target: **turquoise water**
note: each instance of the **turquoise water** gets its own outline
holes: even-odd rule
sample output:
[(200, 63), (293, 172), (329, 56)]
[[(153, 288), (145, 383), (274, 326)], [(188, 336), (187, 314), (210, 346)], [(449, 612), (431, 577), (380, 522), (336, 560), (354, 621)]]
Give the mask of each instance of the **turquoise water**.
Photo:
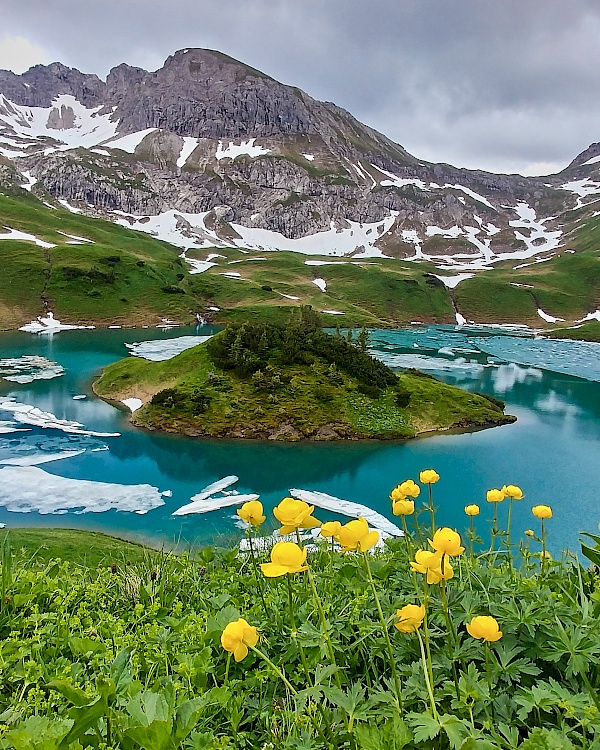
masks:
[[(527, 498), (514, 507), (516, 529), (536, 528), (529, 508), (538, 502), (553, 505), (555, 516), (551, 523), (552, 548), (577, 548), (578, 531), (596, 531), (600, 520), (600, 344), (539, 340), (506, 332), (432, 327), (372, 332), (373, 352), (394, 367), (417, 367), (464, 388), (495, 395), (507, 402), (506, 411), (519, 417), (515, 424), (472, 433), (438, 435), (403, 443), (390, 442), (273, 444), (269, 442), (197, 440), (140, 431), (128, 424), (128, 410), (114, 407), (94, 397), (89, 386), (103, 366), (128, 354), (124, 343), (212, 332), (209, 327), (164, 331), (144, 330), (64, 331), (50, 338), (22, 333), (0, 334), (1, 358), (40, 355), (65, 367), (61, 377), (24, 384), (2, 383), (0, 394), (53, 413), (57, 418), (79, 421), (89, 431), (121, 433), (120, 437), (81, 436), (35, 427), (30, 431), (0, 435), (0, 460), (72, 450), (84, 451), (80, 455), (36, 465), (36, 487), (14, 481), (23, 469), (10, 466), (10, 475), (0, 468), (0, 521), (9, 526), (35, 525), (98, 529), (168, 544), (175, 542), (199, 543), (239, 534), (231, 508), (204, 515), (174, 517), (170, 514), (210, 483), (229, 474), (239, 475), (238, 492), (256, 492), (269, 509), (293, 487), (319, 491), (370, 506), (390, 517), (388, 495), (392, 486), (425, 468), (434, 467), (442, 477), (435, 490), (440, 522), (460, 528), (466, 526), (462, 509), (467, 503), (480, 502), (483, 511), (478, 520), (483, 533), (491, 509), (485, 502), (485, 490), (507, 483), (520, 484)], [(6, 506), (32, 501), (41, 511), (52, 497), (43, 489), (52, 476), (130, 486), (151, 485), (155, 498), (168, 489), (173, 495), (161, 497), (164, 504), (143, 514), (120, 510), (80, 513), (75, 508), (63, 514), (9, 511)], [(12, 415), (0, 411), (0, 420), (10, 420)], [(85, 394), (87, 399), (73, 401), (73, 396)]]

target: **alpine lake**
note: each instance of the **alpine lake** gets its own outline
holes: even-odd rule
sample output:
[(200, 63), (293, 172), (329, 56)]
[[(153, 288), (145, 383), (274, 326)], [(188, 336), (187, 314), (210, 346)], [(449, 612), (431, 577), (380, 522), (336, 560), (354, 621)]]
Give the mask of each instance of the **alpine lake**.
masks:
[[(90, 385), (104, 366), (131, 353), (125, 343), (210, 335), (215, 329), (203, 325), (195, 328), (151, 329), (67, 330), (49, 336), (17, 332), (0, 334), (0, 374), (20, 380), (0, 382), (0, 521), (9, 528), (28, 526), (61, 527), (96, 530), (165, 547), (235, 543), (243, 533), (236, 522), (235, 505), (201, 515), (173, 516), (173, 512), (211, 483), (231, 474), (239, 477), (234, 491), (259, 494), (267, 512), (294, 488), (321, 492), (366, 505), (393, 520), (388, 493), (407, 477), (417, 480), (420, 469), (434, 468), (442, 477), (433, 489), (438, 521), (462, 531), (468, 526), (463, 506), (476, 502), (483, 509), (475, 524), (481, 536), (488, 536), (492, 513), (485, 491), (506, 484), (518, 484), (526, 494), (513, 508), (513, 540), (529, 528), (539, 529), (530, 507), (540, 503), (552, 505), (555, 517), (547, 524), (551, 551), (578, 550), (578, 536), (581, 531), (597, 532), (600, 513), (600, 344), (539, 338), (527, 330), (444, 326), (413, 326), (408, 329), (370, 331), (371, 352), (394, 368), (415, 367), (468, 390), (492, 395), (506, 401), (506, 413), (518, 416), (514, 424), (479, 431), (436, 434), (405, 442), (318, 442), (284, 443), (264, 441), (205, 440), (141, 431), (128, 422), (129, 409), (115, 407), (94, 396)], [(23, 422), (13, 404), (26, 404), (81, 427), (45, 426)], [(316, 510), (319, 520), (336, 519), (335, 513)], [(506, 515), (506, 503), (498, 509), (501, 520)], [(267, 520), (265, 534), (275, 528)]]

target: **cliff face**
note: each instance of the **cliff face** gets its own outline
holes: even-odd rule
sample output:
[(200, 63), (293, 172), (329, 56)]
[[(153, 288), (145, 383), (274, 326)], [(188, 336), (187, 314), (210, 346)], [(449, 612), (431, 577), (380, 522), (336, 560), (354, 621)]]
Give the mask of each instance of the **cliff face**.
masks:
[[(566, 180), (583, 179), (595, 185), (600, 164), (592, 160), (599, 148), (595, 143), (558, 177), (532, 178), (457, 169), (449, 165), (423, 162), (334, 104), (318, 102), (303, 92), (215, 51), (192, 49), (177, 52), (155, 73), (122, 64), (112, 70), (105, 81), (57, 63), (34, 67), (21, 76), (0, 70), (0, 153), (4, 158), (3, 180), (19, 181), (25, 171), (36, 181), (33, 189), (70, 202), (78, 209), (144, 229), (143, 217), (178, 212), (174, 220), (194, 231), (197, 245), (237, 244), (244, 246), (295, 247), (292, 242), (323, 231), (322, 252), (377, 254), (459, 264), (488, 263), (506, 257), (525, 257), (553, 249), (550, 234), (560, 232), (560, 213), (581, 203), (580, 191), (559, 188)], [(185, 246), (189, 242), (178, 229), (167, 238)], [(154, 222), (155, 232), (162, 236), (163, 224)], [(355, 225), (370, 225), (361, 235)]]

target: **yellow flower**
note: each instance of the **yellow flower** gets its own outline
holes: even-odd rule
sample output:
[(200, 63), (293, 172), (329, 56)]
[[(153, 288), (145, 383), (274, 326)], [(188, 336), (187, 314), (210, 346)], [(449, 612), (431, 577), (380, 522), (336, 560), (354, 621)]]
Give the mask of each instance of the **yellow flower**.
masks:
[(551, 507), (546, 505), (537, 505), (532, 508), (532, 512), (534, 516), (540, 519), (548, 519), (552, 518), (553, 513)]
[(520, 487), (513, 485), (505, 485), (502, 487), (502, 491), (505, 497), (511, 498), (517, 500), (523, 500), (524, 494)]
[(314, 505), (310, 506), (304, 501), (286, 497), (274, 508), (273, 513), (282, 526), (279, 530), (280, 534), (289, 534), (300, 528), (306, 529), (315, 527), (320, 525), (320, 522), (312, 516), (314, 509)]
[(470, 504), (472, 505), (465, 506), (464, 510), (466, 515), (469, 516), (475, 516), (479, 515), (480, 511), (480, 507), (476, 504)]
[(393, 514), (397, 516), (404, 515), (410, 515), (414, 513), (414, 500), (410, 500), (403, 498), (393, 502), (392, 510)]
[(392, 491), (391, 496), (392, 501), (403, 499), (408, 496), (414, 498), (418, 497), (420, 493), (420, 489), (412, 479), (408, 479), (400, 484)]
[(237, 509), (237, 515), (244, 521), (253, 526), (258, 526), (266, 520), (266, 517), (263, 513), (263, 507), (261, 502), (256, 500), (244, 503), (241, 508)]
[(320, 532), (321, 536), (326, 537), (330, 537), (336, 540), (339, 540), (339, 535), (341, 528), (341, 523), (338, 521), (330, 521), (332, 522), (323, 523), (321, 527)]
[(402, 633), (411, 633), (416, 631), (422, 624), (425, 614), (425, 605), (415, 605), (409, 604), (400, 609), (397, 610), (396, 615), (397, 621), (394, 626)]
[(437, 553), (452, 556), (460, 555), (465, 549), (461, 544), (461, 539), (458, 533), (449, 528), (445, 527), (437, 530), (434, 535), (433, 540), (429, 540), (431, 545)]
[(365, 552), (375, 546), (379, 540), (379, 532), (374, 530), (370, 530), (367, 522), (362, 516), (357, 519), (349, 522), (341, 527), (339, 535), (339, 541), (342, 547), (342, 552), (359, 549), (361, 552)]
[(307, 555), (307, 550), (292, 542), (278, 542), (273, 547), (271, 551), (271, 562), (261, 564), (261, 569), (264, 575), (269, 578), (306, 571), (309, 567), (304, 565)]
[(473, 638), (482, 639), (488, 642), (494, 642), (499, 640), (503, 634), (499, 629), (498, 623), (492, 616), (476, 616), (466, 626), (468, 632)]
[(533, 530), (529, 529), (525, 530), (524, 534), (529, 537), (535, 537), (535, 533)]
[(448, 580), (453, 577), (454, 571), (447, 558), (436, 552), (432, 552), (425, 550), (418, 550), (415, 555), (415, 562), (411, 561), (410, 565), (413, 570), (422, 574), (426, 574), (428, 584), (436, 584), (443, 580)]
[(240, 618), (237, 620), (229, 623), (222, 632), (221, 639), (221, 646), (228, 652), (233, 653), (236, 663), (242, 660), (248, 655), (248, 646), (254, 647), (258, 641), (258, 635), (256, 627), (250, 626), (245, 619)]
[(492, 489), (487, 492), (486, 498), (488, 502), (494, 503), (503, 501), (505, 497), (503, 490), (496, 489)]
[(420, 472), (419, 478), (421, 483), (426, 484), (431, 484), (435, 483), (440, 479), (439, 475), (436, 471), (432, 469), (427, 469), (429, 470), (424, 470)]

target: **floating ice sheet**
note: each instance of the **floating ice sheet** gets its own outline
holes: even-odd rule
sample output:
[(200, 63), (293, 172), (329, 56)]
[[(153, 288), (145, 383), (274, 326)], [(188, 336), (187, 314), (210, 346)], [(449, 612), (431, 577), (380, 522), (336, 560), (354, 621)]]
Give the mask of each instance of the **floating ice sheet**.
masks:
[(66, 451), (59, 453), (41, 453), (11, 458), (0, 459), (0, 464), (4, 465), (21, 466), (33, 466), (54, 461), (71, 458), (85, 452), (85, 448), (80, 450)]
[(6, 466), (0, 469), (0, 505), (13, 512), (38, 512), (42, 514), (62, 514), (72, 511), (76, 513), (99, 513), (111, 510), (117, 510), (144, 514), (153, 509), (165, 505), (159, 489), (147, 484), (125, 485), (67, 478), (54, 475), (32, 466)]
[(12, 382), (22, 383), (30, 383), (36, 380), (47, 380), (59, 377), (64, 374), (64, 368), (57, 363), (49, 360), (44, 357), (35, 355), (24, 355), (20, 357), (0, 359), (0, 377)]
[(188, 349), (203, 343), (209, 340), (212, 336), (183, 336), (165, 340), (152, 340), (133, 343), (127, 343), (126, 346), (130, 351), (131, 355), (143, 358), (152, 361), (162, 361), (170, 359)]
[(381, 514), (364, 505), (335, 497), (322, 492), (297, 489), (290, 489), (290, 496), (316, 506), (320, 508), (354, 518), (361, 516), (373, 527), (392, 536), (403, 536), (403, 531)]
[(73, 434), (101, 437), (118, 437), (121, 433), (104, 433), (87, 430), (84, 429), (84, 425), (78, 422), (60, 419), (50, 412), (46, 412), (32, 405), (17, 402), (12, 398), (0, 397), (0, 411), (6, 411), (14, 413), (14, 420), (20, 423), (34, 426), (46, 429), (54, 429)]
[(258, 500), (260, 495), (252, 493), (241, 495), (228, 495), (221, 497), (209, 497), (194, 501), (179, 508), (171, 515), (176, 516), (180, 516), (192, 514), (201, 514), (220, 509), (234, 505), (240, 505), (246, 502)]
[(19, 330), (31, 333), (44, 334), (52, 334), (63, 330), (86, 329), (92, 329), (96, 326), (80, 326), (60, 323), (62, 322), (56, 319), (55, 319), (52, 312), (50, 312), (45, 316), (41, 316), (30, 323), (19, 328)]

